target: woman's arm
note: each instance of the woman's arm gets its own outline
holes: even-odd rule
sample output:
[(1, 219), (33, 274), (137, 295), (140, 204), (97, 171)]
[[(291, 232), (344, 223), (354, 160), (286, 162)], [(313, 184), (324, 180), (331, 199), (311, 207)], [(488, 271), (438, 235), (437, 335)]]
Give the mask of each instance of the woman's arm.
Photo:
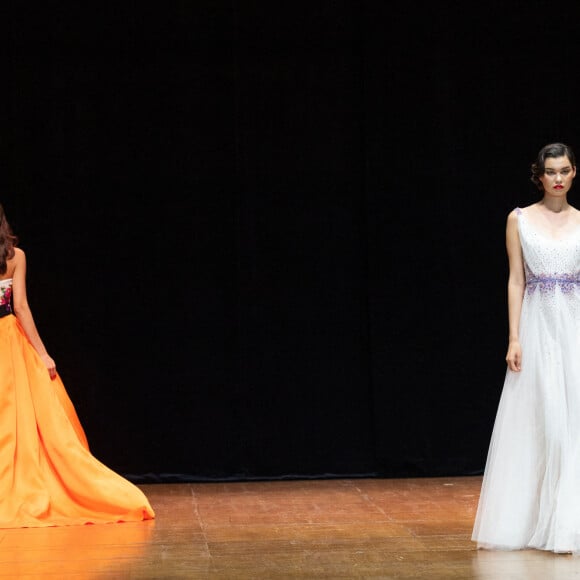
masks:
[(506, 361), (510, 370), (517, 372), (521, 371), (522, 354), (519, 339), (519, 328), (521, 311), (525, 287), (525, 276), (522, 252), (518, 229), (518, 217), (515, 210), (508, 215), (506, 230), (506, 245), (509, 264), (508, 297), (509, 342)]
[(26, 257), (24, 251), (19, 248), (15, 248), (15, 266), (13, 274), (12, 290), (14, 313), (20, 323), (30, 342), (41, 358), (48, 370), (51, 379), (56, 378), (56, 369), (54, 360), (49, 356), (37, 330), (27, 299), (26, 286)]

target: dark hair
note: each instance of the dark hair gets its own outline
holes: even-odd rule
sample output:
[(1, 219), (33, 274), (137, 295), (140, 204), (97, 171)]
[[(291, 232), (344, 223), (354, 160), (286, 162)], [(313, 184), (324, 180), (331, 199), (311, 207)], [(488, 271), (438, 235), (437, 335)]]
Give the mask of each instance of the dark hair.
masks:
[(566, 156), (569, 160), (572, 166), (575, 167), (576, 165), (575, 155), (570, 147), (562, 143), (552, 143), (544, 146), (539, 152), (536, 161), (531, 166), (532, 175), (530, 180), (543, 192), (543, 186), (539, 178), (541, 176), (545, 174), (545, 162), (547, 158), (554, 158)]
[(0, 275), (4, 275), (7, 270), (7, 261), (13, 258), (15, 253), (14, 249), (18, 243), (18, 238), (13, 233), (11, 227), (8, 222), (2, 205), (0, 203)]

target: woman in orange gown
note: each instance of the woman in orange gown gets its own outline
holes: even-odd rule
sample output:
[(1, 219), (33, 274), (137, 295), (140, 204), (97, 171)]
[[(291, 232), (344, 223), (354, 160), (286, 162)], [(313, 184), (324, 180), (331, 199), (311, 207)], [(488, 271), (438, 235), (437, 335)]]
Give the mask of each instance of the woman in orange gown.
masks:
[(48, 353), (40, 337), (27, 301), (26, 286), (26, 259), (24, 251), (20, 249), (0, 204), (0, 528), (35, 527), (148, 520), (155, 517), (149, 501), (139, 488), (103, 464), (90, 453), (85, 435), (72, 403), (56, 370), (55, 362)]

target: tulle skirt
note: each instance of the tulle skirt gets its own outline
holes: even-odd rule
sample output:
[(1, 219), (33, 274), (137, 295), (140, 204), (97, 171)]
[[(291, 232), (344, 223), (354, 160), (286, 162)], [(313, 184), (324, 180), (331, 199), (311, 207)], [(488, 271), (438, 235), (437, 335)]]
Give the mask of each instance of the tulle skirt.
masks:
[(520, 337), (522, 348), (522, 370), (518, 373), (507, 371), (490, 444), (472, 539), (482, 548), (501, 549), (517, 549), (534, 548), (559, 552), (580, 552), (580, 295), (578, 290), (563, 292), (557, 287), (550, 292), (543, 293), (538, 290), (525, 297), (521, 314)]
[(0, 318), (0, 528), (53, 526), (95, 523), (107, 523), (153, 519), (155, 514), (146, 497), (139, 488), (103, 464), (90, 453), (86, 437), (73, 406), (59, 377), (51, 381), (46, 368), (29, 342), (18, 321), (12, 314)]

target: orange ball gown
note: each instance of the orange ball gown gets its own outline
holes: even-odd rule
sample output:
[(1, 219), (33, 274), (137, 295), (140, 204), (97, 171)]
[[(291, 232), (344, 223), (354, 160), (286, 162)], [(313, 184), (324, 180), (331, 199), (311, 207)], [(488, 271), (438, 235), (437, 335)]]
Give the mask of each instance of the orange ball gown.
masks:
[(136, 486), (103, 464), (90, 453), (86, 437), (75, 410), (60, 378), (50, 379), (47, 369), (28, 339), (12, 310), (11, 301), (12, 279), (0, 280), (0, 528), (39, 527), (137, 521), (154, 519), (154, 512), (144, 493)]

